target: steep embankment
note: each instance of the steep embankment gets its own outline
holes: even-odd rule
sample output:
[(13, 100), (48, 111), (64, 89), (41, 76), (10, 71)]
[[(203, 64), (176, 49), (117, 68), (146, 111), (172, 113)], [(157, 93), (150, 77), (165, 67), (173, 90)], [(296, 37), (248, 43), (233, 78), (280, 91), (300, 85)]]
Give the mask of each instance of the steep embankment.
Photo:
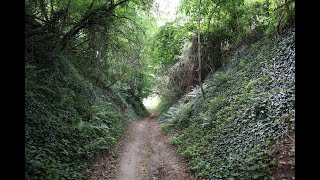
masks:
[[(54, 68), (44, 68), (39, 65), (26, 65), (26, 80), (25, 131), (25, 171), (26, 179), (61, 179), (62, 177), (66, 179), (85, 179), (88, 174), (90, 165), (90, 160), (93, 154), (101, 150), (108, 150), (116, 143), (121, 133), (125, 131), (128, 122), (132, 119), (147, 115), (147, 112), (139, 99), (126, 92), (120, 92), (107, 87), (109, 82), (103, 80), (104, 76), (98, 69), (90, 73), (85, 69), (79, 67), (79, 59), (73, 60), (71, 56), (64, 55), (57, 57), (59, 61)], [(92, 76), (94, 75), (98, 76), (96, 81)]]
[[(295, 86), (294, 82), (295, 60), (294, 27), (278, 37), (266, 37), (250, 45), (243, 46), (229, 58), (228, 63), (214, 73), (204, 84), (204, 90), (207, 98), (204, 100), (198, 87), (187, 94), (165, 114), (159, 118), (164, 129), (175, 133), (171, 139), (180, 152), (189, 162), (189, 168), (198, 175), (206, 179), (223, 179), (227, 178), (246, 179), (261, 179), (272, 176), (270, 168), (280, 166), (285, 169), (287, 178), (294, 177), (294, 140), (292, 136), (294, 132), (295, 110)], [(280, 151), (286, 153), (286, 162), (279, 161), (279, 156), (275, 153)], [(279, 150), (281, 143), (285, 139), (291, 144), (285, 149)], [(281, 172), (277, 172), (277, 176), (281, 178)]]

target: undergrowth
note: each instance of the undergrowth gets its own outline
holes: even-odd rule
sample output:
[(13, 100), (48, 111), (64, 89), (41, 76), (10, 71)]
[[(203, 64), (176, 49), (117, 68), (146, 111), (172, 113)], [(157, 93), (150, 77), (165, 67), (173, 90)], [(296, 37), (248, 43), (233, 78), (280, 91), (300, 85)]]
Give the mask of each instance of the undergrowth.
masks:
[(181, 155), (187, 159), (189, 168), (203, 179), (267, 179), (267, 169), (278, 162), (270, 157), (272, 153), (268, 147), (271, 142), (277, 141), (290, 130), (294, 130), (294, 32), (288, 31), (285, 35), (278, 37), (266, 37), (248, 46), (244, 46), (230, 57), (227, 64), (219, 69), (212, 77), (204, 82), (204, 90), (206, 94), (206, 99), (202, 99), (200, 88), (196, 87), (182, 98), (158, 119), (162, 124), (162, 129), (174, 133), (170, 141), (176, 145)]
[[(138, 117), (146, 114), (146, 112), (134, 98), (130, 98), (126, 93), (115, 93), (112, 89), (103, 88), (103, 84), (99, 84), (80, 72), (78, 68), (72, 63), (72, 59), (64, 54), (57, 58), (60, 60), (56, 67), (44, 69), (45, 68), (27, 63), (25, 67), (26, 77), (26, 83), (25, 128), (25, 172), (26, 178), (35, 179), (86, 179), (89, 172), (92, 156), (101, 150), (108, 150), (116, 143), (119, 137), (126, 129), (127, 122)], [(140, 113), (137, 115), (135, 112), (138, 108)]]

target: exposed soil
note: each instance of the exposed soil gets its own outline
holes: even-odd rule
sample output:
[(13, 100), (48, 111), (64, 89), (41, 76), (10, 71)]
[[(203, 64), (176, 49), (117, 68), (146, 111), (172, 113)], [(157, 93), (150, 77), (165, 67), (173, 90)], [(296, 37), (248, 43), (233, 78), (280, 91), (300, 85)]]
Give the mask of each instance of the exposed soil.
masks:
[(145, 119), (131, 122), (130, 126), (128, 130), (113, 150), (109, 153), (101, 154), (104, 156), (97, 159), (89, 179), (91, 180), (104, 179), (131, 180), (135, 179), (139, 180), (158, 179), (168, 180), (173, 179), (177, 180), (182, 179), (194, 179), (191, 174), (187, 170), (186, 165), (183, 159), (179, 155), (175, 149), (170, 143), (167, 135), (160, 130), (160, 125), (154, 120), (155, 116), (154, 112), (151, 116)]
[(269, 179), (274, 180), (284, 180), (282, 179), (290, 180), (294, 180), (295, 178), (295, 173), (294, 166), (293, 162), (295, 162), (294, 152), (292, 152), (292, 150), (295, 146), (295, 134), (293, 130), (292, 132), (288, 133), (287, 137), (281, 143), (275, 144), (271, 147), (273, 154), (272, 153), (273, 158), (277, 160), (276, 165), (271, 168), (270, 168), (268, 172), (269, 176)]

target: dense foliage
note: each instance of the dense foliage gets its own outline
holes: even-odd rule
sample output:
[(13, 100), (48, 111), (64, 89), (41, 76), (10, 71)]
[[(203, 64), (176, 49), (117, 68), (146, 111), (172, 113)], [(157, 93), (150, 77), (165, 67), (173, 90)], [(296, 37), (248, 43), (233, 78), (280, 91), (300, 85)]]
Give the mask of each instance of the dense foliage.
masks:
[[(250, 43), (266, 35), (282, 34), (282, 29), (294, 23), (294, 1), (262, 0), (251, 1), (249, 0), (201, 0), (200, 15), (201, 59), (202, 62), (201, 71), (203, 79), (210, 73), (211, 74), (224, 64), (225, 59), (236, 49), (242, 44)], [(196, 72), (192, 77), (188, 77), (187, 81), (193, 82), (185, 85), (186, 78), (183, 74), (190, 70), (190, 68), (182, 72), (176, 72), (173, 74), (167, 73), (172, 71), (171, 66), (174, 63), (180, 63), (180, 61), (185, 61), (184, 66), (193, 67), (192, 73), (198, 69), (197, 48), (198, 44), (196, 40), (197, 34), (198, 12), (199, 0), (182, 0), (180, 7), (180, 14), (174, 22), (168, 23), (164, 26), (160, 27), (154, 47), (153, 60), (157, 63), (165, 66), (158, 71), (158, 75), (163, 77), (158, 79), (157, 85), (159, 84), (158, 92), (162, 97), (163, 100), (160, 109), (166, 110), (184, 94), (197, 84), (200, 84)], [(178, 27), (179, 31), (175, 31)], [(174, 46), (171, 42), (175, 42)], [(170, 46), (161, 45), (166, 44)]]
[[(190, 169), (203, 179), (268, 179), (267, 169), (278, 163), (278, 159), (272, 159), (270, 145), (288, 136), (288, 132), (294, 131), (295, 107), (294, 83), (295, 59), (294, 30), (290, 29), (285, 35), (277, 38), (265, 38), (249, 46), (244, 46), (228, 60), (227, 64), (216, 72), (213, 77), (204, 82), (204, 88), (207, 93), (207, 98), (203, 100), (199, 86), (195, 88), (172, 107), (160, 118), (164, 130), (176, 132), (171, 140), (178, 148), (182, 155), (188, 159)], [(295, 162), (289, 162), (294, 170)], [(291, 156), (294, 156), (294, 146), (293, 148)]]
[[(253, 1), (247, 0), (182, 0), (180, 7), (180, 17), (173, 22), (161, 27), (157, 36), (159, 41), (176, 42), (175, 46), (171, 46), (170, 52), (167, 47), (155, 46), (153, 57), (160, 64), (166, 64), (158, 71), (157, 88), (158, 92), (161, 96), (161, 102), (158, 109), (162, 114), (159, 119), (163, 124), (163, 129), (172, 133), (171, 142), (177, 146), (181, 155), (188, 159), (189, 167), (196, 175), (202, 179), (268, 179), (268, 169), (279, 162), (273, 158), (271, 145), (282, 141), (288, 136), (288, 132), (294, 132), (294, 50), (294, 11), (295, 5), (294, 1), (260, 0)], [(197, 29), (198, 21), (200, 21), (201, 53), (202, 66), (199, 67), (197, 56)], [(202, 79), (206, 79), (203, 84), (205, 99), (200, 91), (198, 74), (199, 68), (202, 70)], [(199, 1), (201, 2), (200, 13), (200, 20), (198, 14)], [(294, 158), (294, 147), (292, 147), (291, 154)], [(294, 170), (294, 161), (289, 163)], [(179, 27), (179, 32), (175, 31), (175, 27)]]
[[(294, 33), (283, 31), (294, 24), (294, 0), (200, 0), (182, 0), (176, 20), (158, 28), (154, 17), (148, 14), (154, 0), (25, 0), (25, 168), (26, 179), (85, 179), (88, 175), (92, 157), (97, 151), (110, 149), (125, 129), (128, 121), (148, 114), (141, 101), (155, 90), (161, 97), (160, 112), (167, 114), (159, 118), (165, 123), (163, 129), (180, 131), (172, 139), (184, 156), (190, 160), (189, 167), (202, 177), (209, 178), (241, 177), (245, 178), (252, 177), (256, 178), (265, 177), (265, 167), (270, 165), (267, 147), (269, 141), (277, 139), (292, 127), (294, 116), (294, 83), (291, 76), (294, 71)], [(195, 88), (199, 83), (198, 73), (200, 69), (202, 80), (212, 77), (204, 83), (206, 98), (201, 100), (199, 88)], [(201, 52), (201, 68), (197, 58), (197, 26), (200, 20)], [(243, 44), (254, 44), (239, 51)], [(282, 55), (289, 59), (287, 63), (283, 63)], [(200, 19), (197, 11), (200, 4)], [(240, 55), (232, 54), (238, 50)], [(262, 41), (255, 42), (263, 37)]]
[(148, 49), (143, 46), (150, 40), (145, 36), (147, 24), (150, 27), (155, 20), (146, 13), (152, 1), (132, 1), (72, 0), (64, 0), (60, 1), (50, 0), (25, 0), (25, 6), (25, 136), (25, 177), (31, 179), (85, 179), (89, 171), (91, 157), (100, 150), (107, 150), (116, 143), (119, 136), (125, 129), (128, 121), (148, 114), (141, 102), (144, 97), (148, 96), (152, 83), (148, 75)]

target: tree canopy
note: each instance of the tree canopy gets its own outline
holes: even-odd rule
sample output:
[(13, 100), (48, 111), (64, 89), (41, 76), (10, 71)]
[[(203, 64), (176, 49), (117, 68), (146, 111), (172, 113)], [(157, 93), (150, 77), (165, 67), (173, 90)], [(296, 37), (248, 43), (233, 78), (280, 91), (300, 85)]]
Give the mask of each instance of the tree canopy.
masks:
[[(162, 26), (157, 25), (157, 19), (151, 14), (154, 0), (25, 0), (25, 96), (26, 178), (37, 179), (85, 179), (89, 173), (90, 161), (97, 151), (110, 149), (124, 131), (129, 120), (145, 116), (147, 112), (142, 103), (143, 99), (154, 93), (160, 94), (162, 113), (181, 97), (224, 64), (227, 56), (242, 44), (266, 35), (280, 35), (285, 26), (293, 22), (295, 2), (291, 0), (181, 0), (176, 19), (167, 22)], [(200, 21), (201, 51), (201, 66), (198, 62), (196, 54), (198, 45), (197, 38), (198, 19)], [(200, 76), (196, 75), (200, 69)]]

